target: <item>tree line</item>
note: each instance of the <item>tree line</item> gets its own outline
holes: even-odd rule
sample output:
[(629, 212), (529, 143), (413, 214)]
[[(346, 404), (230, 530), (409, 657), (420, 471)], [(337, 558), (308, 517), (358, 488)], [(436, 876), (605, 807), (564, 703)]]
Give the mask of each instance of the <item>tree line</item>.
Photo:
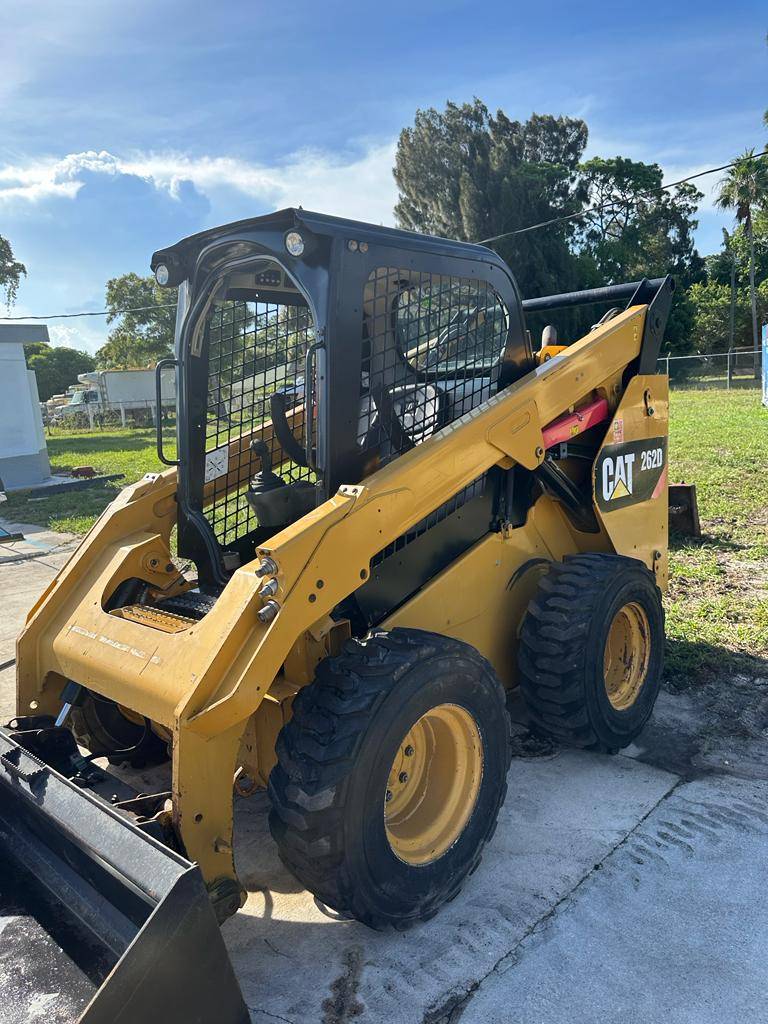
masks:
[[(448, 103), (444, 110), (418, 110), (413, 125), (403, 130), (398, 143), (394, 173), (400, 196), (394, 213), (402, 227), (472, 241), (486, 240), (509, 264), (525, 297), (673, 274), (678, 288), (665, 338), (665, 351), (675, 354), (724, 351), (729, 347), (759, 347), (758, 327), (768, 316), (768, 161), (747, 150), (719, 183), (716, 203), (734, 214), (735, 224), (719, 252), (702, 259), (693, 240), (703, 193), (690, 182), (663, 189), (662, 167), (623, 157), (582, 159), (589, 133), (582, 119), (533, 114), (527, 121), (510, 120), (501, 109), (494, 116), (478, 98), (469, 104)], [(557, 313), (562, 337), (578, 337), (595, 321), (595, 309), (583, 308)], [(543, 326), (543, 318), (529, 318), (531, 329)], [(520, 230), (541, 224), (537, 230)]]
[[(663, 189), (662, 167), (620, 156), (582, 159), (588, 141), (588, 125), (579, 118), (534, 113), (527, 121), (512, 120), (500, 109), (494, 114), (477, 98), (468, 104), (448, 102), (444, 110), (417, 110), (413, 124), (400, 133), (393, 172), (398, 189), (395, 219), (404, 228), (469, 241), (486, 241), (508, 262), (525, 298), (672, 273), (678, 286), (663, 349), (672, 355), (759, 347), (759, 326), (768, 319), (768, 159), (756, 159), (753, 150), (743, 153), (718, 184), (716, 202), (733, 216), (732, 230), (724, 230), (721, 249), (702, 259), (693, 240), (703, 193), (690, 182)], [(37, 371), (41, 400), (64, 389), (85, 370), (150, 366), (173, 351), (176, 290), (159, 288), (153, 278), (130, 273), (108, 280), (105, 290), (109, 335), (95, 356), (58, 346), (28, 346), (28, 364)], [(0, 285), (10, 309), (27, 268), (15, 258), (10, 243), (0, 235)], [(562, 338), (580, 337), (597, 317), (593, 309), (583, 307), (558, 313), (558, 327)], [(542, 328), (543, 318), (528, 318), (532, 334)]]

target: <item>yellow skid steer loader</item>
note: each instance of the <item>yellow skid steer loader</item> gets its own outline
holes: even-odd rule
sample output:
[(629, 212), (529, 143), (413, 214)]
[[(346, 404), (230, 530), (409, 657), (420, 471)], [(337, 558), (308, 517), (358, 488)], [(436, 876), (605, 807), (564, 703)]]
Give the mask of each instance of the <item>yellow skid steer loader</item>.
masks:
[[(158, 455), (169, 468), (122, 490), (31, 610), (18, 644), (17, 716), (0, 734), (0, 839), (14, 898), (45, 889), (56, 907), (57, 936), (76, 933), (104, 954), (72, 1002), (72, 1019), (129, 1023), (154, 1019), (160, 990), (165, 1021), (246, 1021), (247, 1013), (216, 925), (244, 902), (233, 845), (233, 796), (268, 787), (271, 831), (284, 864), (324, 903), (375, 928), (405, 928), (429, 918), (459, 891), (493, 835), (510, 765), (510, 727), (504, 692), (520, 687), (533, 731), (582, 748), (614, 752), (634, 740), (650, 716), (661, 680), (664, 629), (661, 596), (667, 577), (667, 381), (655, 369), (674, 286), (668, 277), (522, 301), (508, 266), (488, 248), (290, 209), (203, 232), (153, 255), (158, 284), (179, 290), (175, 356), (157, 365), (176, 367), (178, 401), (174, 458), (165, 451), (158, 393)], [(612, 307), (584, 337), (534, 353), (525, 315), (596, 302)], [(95, 762), (143, 766), (172, 759), (170, 791), (138, 794)]]

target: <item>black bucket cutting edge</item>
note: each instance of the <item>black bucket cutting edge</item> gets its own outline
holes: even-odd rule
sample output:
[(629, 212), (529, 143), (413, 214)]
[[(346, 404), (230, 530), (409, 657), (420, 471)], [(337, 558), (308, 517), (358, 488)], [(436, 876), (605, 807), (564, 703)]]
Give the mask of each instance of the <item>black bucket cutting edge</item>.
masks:
[[(6, 731), (0, 728), (0, 855), (22, 869), (18, 877), (44, 891), (49, 904), (62, 912), (102, 952), (107, 976), (90, 1001), (71, 1018), (79, 1024), (144, 1024), (149, 1020), (162, 1020), (166, 1024), (244, 1024), (251, 1020), (237, 981), (199, 868), (86, 790), (79, 787), (18, 744)], [(29, 972), (35, 965), (19, 963), (18, 970)], [(0, 1018), (11, 1022), (8, 1003)], [(7, 926), (0, 933), (0, 947), (6, 940)]]

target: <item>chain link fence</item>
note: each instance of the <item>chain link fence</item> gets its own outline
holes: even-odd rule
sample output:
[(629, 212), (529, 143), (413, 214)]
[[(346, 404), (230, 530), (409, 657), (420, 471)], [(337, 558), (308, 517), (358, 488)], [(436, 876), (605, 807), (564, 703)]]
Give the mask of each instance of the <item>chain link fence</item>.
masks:
[[(130, 403), (82, 403), (77, 406), (61, 406), (51, 409), (42, 404), (41, 409), (45, 428), (49, 436), (84, 431), (100, 431), (118, 428), (147, 428), (155, 426), (157, 411), (155, 402), (151, 400), (141, 401), (134, 400)], [(175, 405), (164, 400), (162, 412), (163, 423), (169, 425), (175, 422)]]
[(761, 384), (761, 354), (759, 349), (734, 349), (727, 352), (679, 356), (664, 356), (659, 358), (656, 372), (668, 375), (671, 388), (682, 389), (706, 389), (715, 388), (730, 389), (759, 388)]
[[(661, 356), (657, 363), (657, 372), (668, 375), (671, 389), (708, 389), (715, 388), (730, 389), (761, 388), (761, 350), (735, 349), (727, 352), (679, 356)], [(48, 435), (54, 435), (86, 431), (100, 431), (119, 428), (136, 429), (154, 427), (156, 420), (156, 403), (149, 401), (134, 401), (127, 405), (120, 403), (105, 403), (83, 404), (81, 409), (70, 408), (63, 414), (63, 405), (53, 409), (41, 402), (43, 421)], [(170, 426), (175, 423), (175, 404), (164, 397), (162, 415), (164, 425)]]

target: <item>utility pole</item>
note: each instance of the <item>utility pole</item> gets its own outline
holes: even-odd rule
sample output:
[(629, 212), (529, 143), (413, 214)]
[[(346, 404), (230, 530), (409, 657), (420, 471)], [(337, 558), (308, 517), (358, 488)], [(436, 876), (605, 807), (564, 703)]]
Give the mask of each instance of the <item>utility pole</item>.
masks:
[(724, 246), (729, 255), (731, 271), (730, 276), (730, 285), (731, 289), (730, 296), (729, 337), (729, 350), (733, 349), (734, 345), (735, 329), (735, 307), (736, 285), (736, 263), (735, 254), (731, 247), (731, 239), (728, 230), (723, 227)]
[(730, 258), (730, 302), (729, 325), (729, 339), (727, 363), (727, 387), (730, 388), (732, 380), (732, 352), (734, 347), (735, 333), (735, 309), (736, 287), (736, 262), (735, 253), (731, 246), (731, 238), (726, 228), (723, 228), (724, 247)]
[(748, 208), (745, 224), (750, 244), (750, 272), (749, 276), (751, 308), (753, 332), (754, 366), (754, 379), (759, 381), (761, 359), (755, 288), (755, 256), (753, 222), (750, 209)]

